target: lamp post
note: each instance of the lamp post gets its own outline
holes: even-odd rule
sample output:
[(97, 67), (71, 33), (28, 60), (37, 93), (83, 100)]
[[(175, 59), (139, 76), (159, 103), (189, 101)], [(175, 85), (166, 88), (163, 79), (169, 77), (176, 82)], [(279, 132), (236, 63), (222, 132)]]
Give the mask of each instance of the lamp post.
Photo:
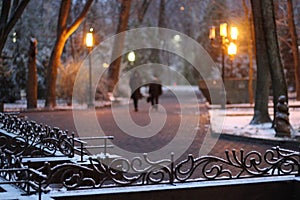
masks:
[[(237, 49), (236, 43), (238, 35), (238, 31), (237, 27), (232, 26), (230, 29), (230, 31), (228, 34), (228, 27), (227, 23), (221, 23), (219, 29), (219, 35), (221, 38), (221, 44), (222, 64), (222, 79), (224, 82), (225, 74), (225, 56), (226, 50), (231, 59), (233, 59), (234, 55), (236, 55)], [(212, 44), (213, 42), (216, 38), (216, 28), (215, 26), (211, 26), (209, 32), (209, 39), (211, 40)]]
[[(227, 23), (221, 23), (219, 27), (219, 33), (220, 39), (217, 40), (220, 41), (221, 47), (221, 51), (222, 59), (221, 64), (222, 62), (221, 76), (224, 83), (225, 81), (225, 52), (226, 54), (227, 52), (230, 57), (231, 63), (231, 70), (232, 72), (232, 68), (234, 55), (236, 55), (237, 49), (236, 43), (238, 35), (238, 31), (237, 27), (233, 27), (233, 25), (230, 29), (230, 32), (228, 32), (228, 27)], [(216, 33), (216, 26), (211, 26), (209, 32), (209, 40), (210, 38), (212, 45), (213, 43), (217, 36)], [(223, 110), (225, 107), (226, 102), (222, 98), (221, 107)], [(221, 92), (221, 96), (223, 97), (225, 95), (223, 89)]]
[(90, 108), (94, 107), (94, 104), (92, 98), (92, 70), (91, 55), (91, 51), (93, 47), (94, 43), (93, 34), (93, 28), (90, 28), (89, 32), (86, 35), (85, 41), (86, 45), (87, 49), (88, 47), (89, 57), (89, 95), (88, 104), (88, 108)]

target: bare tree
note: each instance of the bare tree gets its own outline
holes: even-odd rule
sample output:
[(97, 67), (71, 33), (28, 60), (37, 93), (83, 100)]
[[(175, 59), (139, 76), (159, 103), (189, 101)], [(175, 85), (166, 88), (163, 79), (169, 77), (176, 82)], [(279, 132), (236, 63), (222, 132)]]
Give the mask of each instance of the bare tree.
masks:
[(257, 72), (257, 79), (256, 90), (255, 101), (254, 114), (251, 124), (258, 124), (267, 122), (271, 122), (268, 110), (268, 104), (270, 76), (269, 69), (269, 62), (267, 53), (267, 49), (265, 41), (265, 36), (263, 27), (262, 16), (262, 6), (260, 0), (251, 0), (252, 9), (253, 15), (253, 19), (255, 35), (256, 52)]
[[(122, 60), (122, 56), (120, 56), (124, 46), (124, 34), (123, 34), (121, 35), (115, 39), (112, 54), (114, 55), (111, 57), (116, 58), (114, 57), (118, 56), (115, 61), (113, 61), (108, 69), (107, 80), (108, 78), (108, 91), (111, 92), (113, 91), (114, 87), (118, 81), (119, 77), (121, 61)], [(121, 5), (119, 17), (119, 21), (116, 33), (118, 34), (118, 33), (126, 31), (127, 27), (128, 27), (128, 23), (130, 12), (131, 0), (121, 0)]]
[(137, 13), (137, 18), (139, 23), (142, 24), (142, 23), (144, 19), (144, 17), (146, 13), (151, 2), (150, 0), (143, 0), (142, 5), (138, 8)]
[(28, 58), (29, 58), (28, 61), (27, 86), (27, 108), (36, 108), (37, 106), (37, 71), (36, 64), (37, 46), (37, 41), (35, 38), (31, 38), (30, 42), (30, 46)]
[(250, 35), (247, 46), (247, 48), (249, 59), (249, 71), (248, 75), (249, 75), (248, 85), (249, 103), (252, 104), (253, 104), (254, 99), (253, 88), (253, 36), (253, 16), (251, 12), (249, 10), (246, 4), (245, 0), (243, 0), (243, 6), (245, 14), (245, 27), (247, 27), (249, 31)]
[(71, 6), (71, 0), (62, 0), (61, 3), (59, 15), (58, 19), (57, 34), (55, 45), (52, 51), (49, 63), (47, 75), (47, 93), (45, 107), (56, 107), (56, 84), (57, 74), (58, 68), (60, 64), (60, 60), (65, 44), (67, 40), (77, 29), (85, 18), (90, 7), (93, 1), (94, 0), (88, 0), (85, 5), (81, 12), (74, 22), (68, 25), (67, 21), (68, 19)]
[(297, 39), (296, 26), (295, 28), (294, 17), (294, 13), (292, 0), (287, 0), (287, 8), (288, 22), (289, 30), (291, 38), (292, 45), (291, 45), (293, 56), (293, 60), (295, 72), (295, 78), (296, 92), (296, 96), (297, 100), (300, 100), (300, 72), (299, 55)]
[(268, 110), (268, 99), (269, 93), (268, 89), (269, 85), (269, 71), (270, 73), (272, 82), (273, 98), (274, 113), (276, 113), (276, 107), (279, 95), (285, 95), (287, 98), (287, 89), (284, 75), (283, 68), (280, 57), (276, 29), (273, 1), (271, 0), (266, 0), (262, 1), (258, 0), (251, 0), (253, 15), (254, 22), (256, 43), (257, 71), (257, 83), (254, 113), (254, 116), (250, 124), (255, 124), (262, 123), (270, 121)]
[(273, 99), (274, 114), (277, 110), (276, 106), (279, 96), (284, 95), (288, 98), (287, 89), (283, 68), (279, 51), (279, 48), (277, 36), (275, 18), (273, 0), (265, 0), (261, 2), (262, 4), (263, 25), (265, 33), (269, 64), (270, 68), (270, 72), (272, 81)]
[(2, 0), (2, 6), (0, 20), (0, 52), (2, 52), (8, 36), (10, 32), (16, 23), (18, 21), (29, 2), (31, 0), (24, 0), (20, 1), (16, 0), (12, 1), (13, 0)]

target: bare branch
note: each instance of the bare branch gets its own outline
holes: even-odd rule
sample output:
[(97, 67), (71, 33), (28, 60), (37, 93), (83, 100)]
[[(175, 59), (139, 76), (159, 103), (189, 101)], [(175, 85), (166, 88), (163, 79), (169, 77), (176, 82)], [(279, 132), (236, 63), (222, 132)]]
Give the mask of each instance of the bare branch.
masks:
[(139, 23), (142, 23), (145, 15), (149, 6), (151, 2), (150, 0), (144, 0), (142, 5), (138, 10), (138, 19)]
[(67, 25), (67, 21), (69, 14), (68, 15), (71, 5), (71, 0), (62, 0), (61, 3), (59, 14), (58, 23), (57, 31), (57, 35), (61, 35), (62, 32), (66, 30)]
[(6, 27), (5, 33), (8, 34), (12, 29), (13, 28), (17, 21), (21, 16), (26, 7), (30, 0), (22, 0), (18, 7), (17, 7), (15, 12), (14, 12), (12, 16), (9, 20), (9, 21)]
[(82, 11), (75, 21), (67, 28), (67, 30), (66, 34), (67, 38), (75, 32), (75, 31), (79, 26), (83, 20), (84, 20), (86, 15), (87, 15), (89, 9), (93, 2), (93, 0), (88, 0), (85, 5)]
[(5, 1), (4, 2), (3, 0), (2, 5), (3, 3), (1, 12), (0, 25), (0, 34), (3, 35), (4, 35), (4, 33), (8, 17), (11, 5), (11, 1), (9, 0)]

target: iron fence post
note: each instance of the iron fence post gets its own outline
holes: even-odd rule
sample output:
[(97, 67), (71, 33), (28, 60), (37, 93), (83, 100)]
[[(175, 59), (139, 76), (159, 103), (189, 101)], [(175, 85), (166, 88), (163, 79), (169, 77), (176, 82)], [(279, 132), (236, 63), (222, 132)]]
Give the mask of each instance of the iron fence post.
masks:
[(300, 176), (300, 147), (299, 145), (298, 158), (298, 176)]
[(75, 143), (74, 138), (75, 136), (73, 131), (71, 135), (72, 139), (72, 153), (71, 157), (74, 157), (75, 153)]
[(107, 138), (104, 138), (104, 155), (106, 159), (106, 155), (107, 149), (106, 150), (107, 147)]
[(40, 179), (39, 181), (39, 189), (38, 190), (39, 200), (42, 200), (42, 189), (41, 184), (42, 186), (41, 181)]
[(81, 157), (81, 162), (83, 162), (83, 143), (80, 144), (81, 148), (81, 153), (80, 151)]
[(174, 152), (172, 152), (171, 155), (171, 164), (170, 169), (171, 173), (170, 171), (171, 175), (170, 173), (170, 184), (172, 184), (173, 186), (174, 182), (174, 170), (175, 172), (174, 165)]

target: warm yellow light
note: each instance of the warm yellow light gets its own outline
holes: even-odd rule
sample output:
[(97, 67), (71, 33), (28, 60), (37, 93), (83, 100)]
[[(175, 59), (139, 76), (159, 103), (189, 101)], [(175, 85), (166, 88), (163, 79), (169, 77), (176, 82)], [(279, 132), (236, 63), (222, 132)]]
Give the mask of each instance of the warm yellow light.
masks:
[(216, 35), (215, 28), (215, 26), (211, 26), (209, 30), (209, 39), (211, 39), (211, 40), (215, 39)]
[(227, 37), (227, 23), (221, 23), (220, 26), (220, 36), (225, 37)]
[(238, 35), (238, 31), (237, 27), (231, 27), (230, 36), (231, 34), (231, 39), (233, 40), (237, 40)]
[(93, 38), (93, 33), (92, 32), (88, 32), (86, 35), (85, 41), (86, 45), (86, 47), (90, 48), (93, 47), (94, 43)]
[(102, 67), (103, 65), (103, 68), (108, 68), (109, 66), (109, 64), (107, 63), (103, 63)]
[(228, 54), (229, 56), (233, 56), (237, 54), (237, 45), (235, 43), (231, 42), (228, 47)]
[(128, 57), (128, 61), (133, 62), (135, 61), (135, 57), (136, 57), (134, 52), (132, 51), (128, 54), (127, 59)]

